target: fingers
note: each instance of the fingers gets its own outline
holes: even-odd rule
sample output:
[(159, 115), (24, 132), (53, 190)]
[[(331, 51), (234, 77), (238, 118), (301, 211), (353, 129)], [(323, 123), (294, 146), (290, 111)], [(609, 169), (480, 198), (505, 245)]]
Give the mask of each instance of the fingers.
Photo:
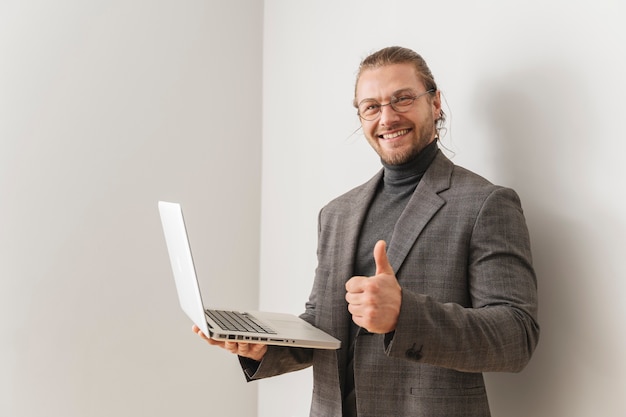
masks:
[(361, 293), (365, 290), (363, 290), (363, 286), (368, 278), (367, 277), (359, 276), (354, 276), (347, 281), (345, 285), (345, 290), (346, 288), (347, 293)]
[(376, 275), (385, 274), (394, 275), (393, 269), (388, 259), (386, 251), (386, 242), (380, 239), (375, 245), (373, 253), (375, 261), (376, 267)]
[(240, 342), (230, 342), (226, 341), (228, 342), (224, 342), (224, 348), (234, 354), (244, 357), (250, 358), (259, 361), (263, 358), (267, 350), (267, 345), (257, 344), (244, 343)]
[[(388, 259), (386, 251), (386, 242), (383, 240), (379, 240), (375, 245), (373, 252), (376, 267), (376, 271), (375, 275), (391, 275), (395, 276), (393, 268)], [(345, 286), (347, 293), (360, 293), (364, 292), (364, 288), (367, 284), (369, 277), (355, 276), (347, 281)]]
[(373, 252), (376, 268), (375, 276), (370, 277), (356, 276), (347, 281), (345, 298), (348, 304), (348, 311), (352, 314), (353, 322), (373, 333), (385, 333), (394, 329), (397, 324), (400, 307), (402, 300), (402, 291), (386, 253), (386, 242), (381, 240), (376, 243)]
[(192, 327), (192, 331), (202, 338), (210, 343), (213, 340), (211, 339), (205, 335), (204, 334), (196, 325), (193, 325)]
[(225, 341), (217, 341), (205, 335), (195, 324), (192, 328), (193, 331), (204, 340), (211, 345), (220, 347), (234, 354), (241, 356), (250, 358), (259, 361), (263, 358), (267, 350), (267, 346), (260, 344)]
[(228, 342), (224, 342), (224, 348), (230, 352), (234, 354), (237, 354), (242, 356), (246, 356), (250, 353), (251, 349), (251, 345), (248, 343), (235, 342), (231, 342), (227, 341)]

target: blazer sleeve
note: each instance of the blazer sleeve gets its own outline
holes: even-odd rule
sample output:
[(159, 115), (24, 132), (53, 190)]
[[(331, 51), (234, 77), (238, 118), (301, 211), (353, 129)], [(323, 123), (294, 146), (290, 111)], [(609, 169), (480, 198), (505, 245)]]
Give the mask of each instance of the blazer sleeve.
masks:
[(239, 361), (247, 381), (251, 381), (275, 376), (303, 369), (310, 366), (313, 354), (313, 349), (276, 346), (268, 346), (268, 350), (261, 362), (239, 356)]
[[(277, 346), (269, 345), (266, 353), (261, 361), (257, 361), (247, 358), (239, 356), (240, 365), (248, 382), (275, 376), (304, 369), (312, 365), (314, 349)], [(316, 275), (316, 279), (308, 301), (306, 304), (306, 311), (299, 317), (315, 326), (316, 319), (316, 303), (320, 281)], [(318, 239), (320, 231), (320, 224), (318, 220)]]
[[(448, 282), (441, 285), (452, 293), (456, 285), (470, 296), (468, 305), (458, 302), (451, 302), (434, 294), (424, 294), (403, 287), (401, 312), (396, 330), (385, 338), (386, 355), (467, 372), (507, 371), (514, 372), (522, 370), (529, 361), (538, 341), (539, 327), (537, 320), (537, 283), (532, 263), (529, 237), (519, 198), (513, 190), (496, 186), (486, 197), (478, 209), (472, 224), (458, 232), (468, 235), (469, 245), (464, 260), (466, 264), (447, 269), (446, 264), (453, 262), (443, 260), (440, 268), (446, 271)], [(446, 256), (446, 248), (430, 241), (441, 253), (442, 258)]]

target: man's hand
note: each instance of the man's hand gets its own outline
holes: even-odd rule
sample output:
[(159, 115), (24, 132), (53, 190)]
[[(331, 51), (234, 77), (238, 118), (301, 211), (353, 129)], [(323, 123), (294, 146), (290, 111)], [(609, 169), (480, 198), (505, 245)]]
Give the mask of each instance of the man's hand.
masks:
[(372, 333), (377, 333), (381, 334), (393, 331), (396, 327), (400, 310), (402, 291), (387, 257), (386, 250), (386, 243), (381, 240), (376, 243), (373, 253), (376, 265), (376, 273), (373, 277), (354, 276), (346, 284), (346, 300), (348, 304), (348, 309), (352, 316), (354, 323)]
[(201, 330), (195, 325), (191, 329), (209, 344), (214, 346), (218, 346), (232, 353), (258, 361), (261, 361), (267, 350), (267, 345), (250, 343), (232, 342), (226, 342), (214, 340), (203, 334)]

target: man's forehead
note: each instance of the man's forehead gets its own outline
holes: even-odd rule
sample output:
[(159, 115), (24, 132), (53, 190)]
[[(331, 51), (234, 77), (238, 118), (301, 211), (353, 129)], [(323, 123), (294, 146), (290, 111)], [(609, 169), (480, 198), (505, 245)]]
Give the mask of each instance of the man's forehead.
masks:
[(416, 92), (423, 88), (423, 84), (414, 66), (408, 63), (394, 64), (373, 68), (367, 68), (362, 71), (357, 83), (356, 93), (358, 99), (373, 98), (382, 95), (393, 95), (404, 90), (411, 90)]

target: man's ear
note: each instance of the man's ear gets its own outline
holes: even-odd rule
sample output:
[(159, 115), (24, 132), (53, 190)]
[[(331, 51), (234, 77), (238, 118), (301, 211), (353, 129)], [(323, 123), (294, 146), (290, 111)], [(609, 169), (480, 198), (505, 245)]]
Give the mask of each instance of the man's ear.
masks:
[(433, 116), (434, 120), (437, 120), (441, 118), (441, 97), (440, 92), (441, 91), (437, 90), (433, 99), (432, 100), (432, 106)]

